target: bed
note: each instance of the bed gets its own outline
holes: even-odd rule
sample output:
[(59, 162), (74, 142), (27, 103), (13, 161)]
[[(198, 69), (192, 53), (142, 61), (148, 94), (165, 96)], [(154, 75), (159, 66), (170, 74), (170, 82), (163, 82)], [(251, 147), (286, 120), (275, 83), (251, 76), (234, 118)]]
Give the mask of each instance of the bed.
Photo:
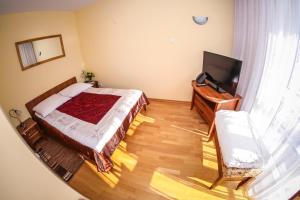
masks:
[(113, 163), (110, 158), (114, 151), (125, 135), (131, 123), (142, 108), (146, 108), (149, 103), (144, 93), (139, 90), (130, 90), (106, 88), (95, 88), (91, 87), (73, 97), (71, 97), (64, 103), (54, 110), (45, 116), (35, 111), (37, 106), (50, 99), (51, 97), (61, 93), (68, 88), (78, 83), (75, 76), (42, 94), (27, 103), (26, 107), (32, 117), (39, 124), (46, 134), (59, 140), (68, 146), (80, 152), (88, 159), (92, 161), (97, 165), (98, 171), (105, 172), (109, 171), (113, 167)]

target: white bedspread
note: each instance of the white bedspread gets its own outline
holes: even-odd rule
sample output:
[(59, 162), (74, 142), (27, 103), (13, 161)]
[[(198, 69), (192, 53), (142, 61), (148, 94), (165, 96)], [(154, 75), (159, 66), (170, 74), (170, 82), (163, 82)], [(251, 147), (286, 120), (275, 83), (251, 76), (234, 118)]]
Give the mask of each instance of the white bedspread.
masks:
[(100, 152), (108, 141), (110, 140), (122, 123), (130, 111), (137, 102), (142, 95), (142, 91), (136, 90), (113, 89), (109, 88), (90, 88), (84, 91), (84, 92), (100, 94), (109, 94), (114, 95), (121, 96), (118, 100), (102, 119), (96, 125), (73, 117), (57, 110), (54, 111), (45, 117), (37, 116), (59, 130), (64, 134), (76, 141), (98, 152)]

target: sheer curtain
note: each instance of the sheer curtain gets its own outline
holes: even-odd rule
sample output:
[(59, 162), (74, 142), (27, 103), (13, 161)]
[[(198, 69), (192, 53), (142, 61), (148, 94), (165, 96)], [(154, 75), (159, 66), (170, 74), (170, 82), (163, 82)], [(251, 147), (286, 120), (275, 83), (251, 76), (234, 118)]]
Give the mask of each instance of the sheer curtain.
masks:
[(242, 110), (250, 111), (250, 115), (260, 133), (261, 141), (264, 151), (265, 165), (263, 171), (251, 185), (249, 191), (250, 196), (257, 199), (287, 199), (300, 189), (300, 1), (296, 0), (268, 0), (264, 1), (256, 0), (248, 1), (240, 0), (236, 0), (235, 46), (234, 51), (235, 57), (243, 60), (243, 68), (240, 80), (238, 91), (244, 98), (242, 105)]

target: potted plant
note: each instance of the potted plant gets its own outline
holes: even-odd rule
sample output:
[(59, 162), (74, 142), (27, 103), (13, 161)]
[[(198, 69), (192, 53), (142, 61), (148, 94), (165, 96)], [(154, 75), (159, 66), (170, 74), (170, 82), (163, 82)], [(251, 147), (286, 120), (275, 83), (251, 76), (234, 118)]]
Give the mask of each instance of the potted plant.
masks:
[(95, 74), (92, 72), (84, 71), (83, 70), (82, 75), (84, 78), (85, 82), (91, 82), (93, 77), (95, 77)]

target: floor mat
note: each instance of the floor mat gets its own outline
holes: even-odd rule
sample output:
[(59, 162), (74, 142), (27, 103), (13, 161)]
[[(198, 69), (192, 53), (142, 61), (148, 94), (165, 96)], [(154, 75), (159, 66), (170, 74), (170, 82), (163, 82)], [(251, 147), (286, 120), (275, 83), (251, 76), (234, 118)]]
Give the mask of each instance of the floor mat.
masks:
[(65, 181), (68, 182), (84, 161), (83, 157), (77, 152), (61, 144), (53, 139), (49, 138), (47, 138), (40, 140), (36, 145), (36, 152), (43, 161), (59, 176)]

